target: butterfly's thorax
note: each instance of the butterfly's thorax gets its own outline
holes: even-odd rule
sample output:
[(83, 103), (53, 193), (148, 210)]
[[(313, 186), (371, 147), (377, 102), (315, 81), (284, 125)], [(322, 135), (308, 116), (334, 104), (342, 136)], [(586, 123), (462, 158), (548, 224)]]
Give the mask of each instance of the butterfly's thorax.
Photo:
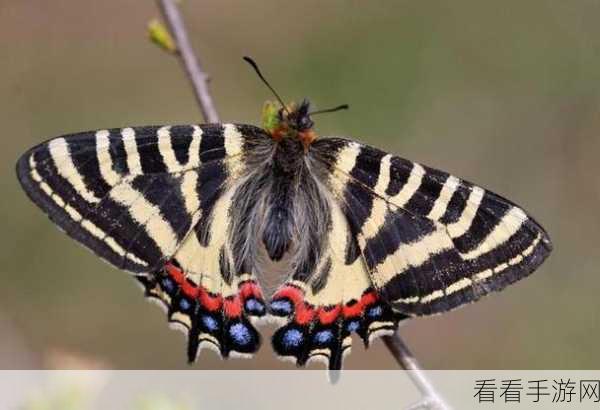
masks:
[(301, 142), (298, 138), (290, 137), (284, 137), (283, 139), (275, 144), (275, 147), (272, 160), (272, 170), (274, 178), (280, 176), (278, 175), (292, 177), (301, 172), (301, 169), (304, 165), (304, 159), (305, 151)]

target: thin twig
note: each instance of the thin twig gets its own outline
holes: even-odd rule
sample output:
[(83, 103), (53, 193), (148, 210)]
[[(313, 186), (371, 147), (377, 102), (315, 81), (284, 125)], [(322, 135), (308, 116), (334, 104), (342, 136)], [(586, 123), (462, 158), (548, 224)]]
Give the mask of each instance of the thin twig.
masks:
[[(172, 33), (187, 74), (194, 88), (196, 97), (206, 121), (212, 123), (219, 122), (219, 118), (207, 84), (208, 76), (201, 66), (192, 48), (178, 7), (173, 0), (158, 0), (164, 16)], [(413, 409), (449, 410), (449, 406), (444, 403), (416, 359), (412, 354), (397, 332), (392, 335), (383, 338), (386, 345), (399, 365), (408, 371), (409, 376), (424, 398), (410, 408)]]
[(203, 69), (191, 46), (179, 9), (173, 0), (159, 0), (159, 4), (165, 18), (176, 43), (178, 52), (188, 77), (192, 84), (195, 95), (205, 121), (209, 123), (216, 123), (220, 121), (211, 95), (208, 89), (208, 81), (209, 77)]
[(383, 337), (384, 342), (396, 360), (398, 364), (406, 370), (409, 376), (423, 397), (423, 399), (410, 408), (412, 409), (421, 409), (425, 408), (435, 410), (450, 410), (449, 406), (444, 402), (435, 389), (417, 360), (402, 339), (397, 331), (392, 335)]

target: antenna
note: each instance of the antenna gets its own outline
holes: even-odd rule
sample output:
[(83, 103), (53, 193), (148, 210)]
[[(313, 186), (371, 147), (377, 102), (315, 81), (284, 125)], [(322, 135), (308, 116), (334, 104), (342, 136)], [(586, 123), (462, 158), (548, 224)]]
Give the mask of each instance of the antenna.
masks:
[(247, 56), (242, 57), (246, 62), (250, 64), (264, 84), (267, 86), (277, 99), (281, 105), (284, 110), (289, 114), (289, 112), (285, 104), (282, 99), (279, 95), (264, 77), (255, 61), (251, 58)]
[(347, 104), (343, 104), (336, 107), (328, 109), (320, 110), (308, 113), (308, 115), (312, 115), (326, 113), (335, 112), (337, 111), (349, 109), (349, 105)]

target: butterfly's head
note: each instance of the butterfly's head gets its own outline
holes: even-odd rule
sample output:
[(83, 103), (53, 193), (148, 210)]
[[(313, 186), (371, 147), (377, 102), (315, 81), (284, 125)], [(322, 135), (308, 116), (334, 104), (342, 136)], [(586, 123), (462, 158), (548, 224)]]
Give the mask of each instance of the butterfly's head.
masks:
[(296, 138), (301, 141), (306, 149), (315, 140), (317, 136), (313, 129), (314, 123), (311, 119), (309, 110), (310, 104), (305, 98), (300, 104), (292, 103), (283, 107), (276, 103), (270, 101), (266, 102), (263, 108), (262, 117), (263, 128), (269, 133), (274, 140), (279, 141), (285, 138)]
[(292, 103), (286, 105), (279, 95), (264, 77), (257, 65), (250, 57), (245, 56), (244, 60), (252, 66), (256, 73), (263, 82), (271, 91), (276, 98), (278, 103), (270, 102), (265, 103), (262, 114), (262, 119), (263, 127), (271, 136), (274, 140), (279, 142), (287, 138), (293, 138), (299, 140), (304, 147), (305, 153), (317, 136), (313, 129), (314, 124), (310, 116), (328, 112), (333, 112), (344, 109), (348, 109), (348, 105), (344, 104), (331, 109), (310, 112), (310, 102), (305, 98), (300, 104)]

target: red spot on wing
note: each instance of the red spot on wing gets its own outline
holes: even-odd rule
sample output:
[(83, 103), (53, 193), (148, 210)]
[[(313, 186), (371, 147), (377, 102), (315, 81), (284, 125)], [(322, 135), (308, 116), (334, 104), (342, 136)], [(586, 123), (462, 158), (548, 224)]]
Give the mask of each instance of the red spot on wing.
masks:
[(223, 308), (225, 316), (232, 318), (236, 318), (241, 316), (242, 310), (242, 305), (240, 297), (238, 295), (230, 297), (225, 298), (223, 302)]
[(190, 282), (185, 276), (182, 270), (171, 263), (167, 263), (165, 267), (169, 275), (180, 287), (183, 293), (188, 297), (193, 299), (197, 298), (203, 307), (210, 311), (215, 311), (220, 309), (222, 305), (222, 297), (219, 295), (213, 295), (201, 286), (198, 286)]
[(345, 318), (356, 317), (361, 315), (364, 309), (364, 307), (360, 302), (356, 302), (351, 305), (347, 304), (343, 307), (343, 315)]
[(352, 304), (346, 304), (343, 308), (343, 314), (345, 318), (348, 318), (361, 316), (367, 307), (375, 303), (378, 299), (377, 295), (374, 291), (370, 291), (363, 294), (360, 300)]
[(177, 267), (171, 263), (166, 263), (165, 267), (168, 273), (177, 283), (181, 283), (184, 279), (184, 275), (182, 271)]
[(243, 301), (249, 298), (263, 299), (261, 291), (257, 284), (253, 281), (247, 281), (240, 284), (239, 289), (239, 293)]
[(330, 324), (336, 321), (340, 315), (342, 311), (342, 305), (337, 305), (332, 308), (331, 307), (327, 308), (320, 307), (318, 310), (318, 317), (321, 324), (326, 325)]
[(167, 263), (166, 266), (167, 271), (171, 277), (180, 287), (182, 291), (187, 297), (192, 298), (196, 298), (198, 294), (199, 288), (194, 284), (187, 280), (183, 272), (173, 264)]
[(295, 313), (295, 320), (298, 324), (302, 325), (307, 324), (311, 322), (315, 315), (315, 311), (313, 307), (306, 303), (301, 303), (296, 306)]
[(219, 295), (215, 295), (211, 294), (203, 288), (201, 287), (198, 295), (198, 299), (203, 307), (212, 312), (216, 311), (220, 309), (222, 305), (222, 297)]
[(377, 302), (378, 298), (377, 294), (373, 291), (370, 291), (362, 295), (360, 303), (364, 306), (368, 306)]
[(294, 286), (285, 286), (276, 292), (272, 299), (275, 300), (285, 298), (289, 299), (296, 308), (301, 304), (304, 304), (304, 299), (303, 294), (301, 290)]

